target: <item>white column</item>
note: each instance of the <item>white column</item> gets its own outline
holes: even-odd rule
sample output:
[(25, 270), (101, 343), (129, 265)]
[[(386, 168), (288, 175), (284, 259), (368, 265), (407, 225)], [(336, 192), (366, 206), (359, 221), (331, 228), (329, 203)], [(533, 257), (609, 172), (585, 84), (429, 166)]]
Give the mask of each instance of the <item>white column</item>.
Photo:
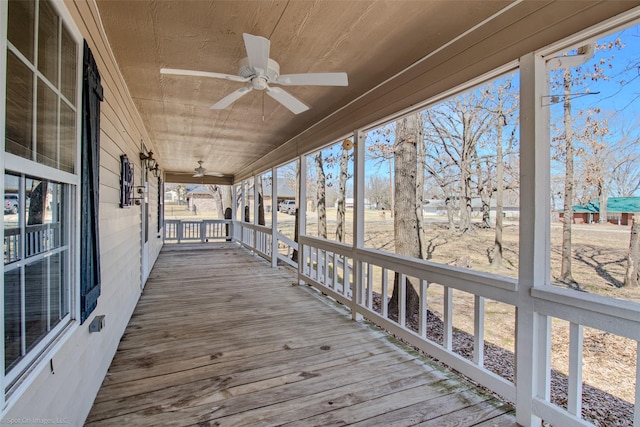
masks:
[(353, 297), (351, 311), (353, 320), (360, 321), (363, 317), (358, 311), (358, 301), (362, 301), (363, 289), (363, 268), (362, 263), (358, 258), (356, 254), (357, 249), (364, 246), (364, 195), (365, 181), (364, 177), (365, 173), (364, 167), (365, 153), (365, 138), (363, 133), (356, 129), (353, 134), (355, 147), (354, 152), (354, 198), (353, 231), (354, 235), (353, 240), (353, 261), (355, 269), (354, 274), (354, 279), (355, 289), (353, 289)]
[(532, 414), (533, 397), (544, 397), (548, 382), (547, 356), (549, 336), (548, 320), (543, 316), (535, 315), (531, 289), (535, 286), (542, 286), (549, 283), (550, 211), (549, 190), (550, 186), (549, 117), (548, 108), (541, 107), (543, 96), (548, 93), (548, 80), (544, 62), (542, 58), (530, 53), (520, 59), (520, 235), (519, 270), (516, 345), (516, 388), (517, 392), (516, 413), (516, 423), (526, 427), (540, 424), (540, 419)]
[(230, 232), (230, 236), (232, 240), (236, 240), (236, 226), (235, 222), (237, 217), (237, 184), (231, 185), (232, 201), (231, 207), (232, 211)]
[[(4, 53), (0, 57), (0, 81), (6, 82), (6, 75), (7, 69), (6, 58), (7, 46), (8, 2), (4, 1), (0, 3), (0, 51)], [(6, 84), (1, 84), (0, 89), (0, 117), (6, 117)], [(3, 193), (5, 187), (4, 178), (5, 156), (3, 154), (0, 159), (0, 167), (2, 167), (2, 173), (0, 173), (0, 187)], [(1, 152), (4, 153), (5, 149), (5, 126), (0, 126), (0, 144)], [(0, 346), (0, 366), (5, 367), (4, 354), (4, 338)], [(0, 377), (0, 390), (4, 391), (6, 386), (5, 381), (4, 369), (1, 370)], [(4, 215), (0, 219), (0, 233), (4, 242)], [(0, 274), (0, 290), (4, 290), (4, 279), (4, 274)], [(4, 307), (4, 291), (0, 292), (0, 307)], [(3, 391), (0, 395), (0, 403), (4, 408), (5, 394)], [(4, 337), (4, 321), (0, 323), (0, 336)], [(79, 307), (73, 307), (77, 316), (80, 312)], [(76, 241), (77, 248), (79, 248), (79, 235)], [(79, 255), (76, 255), (76, 262), (79, 262)], [(76, 160), (80, 157), (76, 155)], [(76, 208), (76, 213), (80, 211)], [(76, 207), (80, 204), (76, 203)], [(79, 250), (75, 252), (79, 254)], [(76, 194), (80, 193), (77, 190)]]
[(277, 169), (275, 166), (272, 170), (272, 190), (271, 192), (272, 202), (272, 251), (271, 253), (272, 257), (271, 261), (273, 269), (277, 267), (278, 251), (278, 242), (277, 219), (277, 215), (278, 211), (277, 206)]
[[(298, 197), (297, 217), (298, 225), (298, 236), (306, 235), (306, 187), (307, 165), (305, 156), (303, 155), (298, 158)], [(306, 252), (300, 243), (298, 241), (298, 266), (299, 278), (301, 278), (306, 260), (305, 261)], [(298, 280), (302, 283), (304, 281)]]
[[(254, 208), (253, 219), (252, 224), (257, 225), (258, 223), (258, 214), (259, 210), (258, 201), (258, 180), (262, 178), (258, 175), (254, 175), (253, 180), (253, 185), (254, 189), (253, 193), (254, 203)], [(253, 239), (252, 246), (254, 250), (258, 248), (258, 233), (254, 228), (253, 233)]]

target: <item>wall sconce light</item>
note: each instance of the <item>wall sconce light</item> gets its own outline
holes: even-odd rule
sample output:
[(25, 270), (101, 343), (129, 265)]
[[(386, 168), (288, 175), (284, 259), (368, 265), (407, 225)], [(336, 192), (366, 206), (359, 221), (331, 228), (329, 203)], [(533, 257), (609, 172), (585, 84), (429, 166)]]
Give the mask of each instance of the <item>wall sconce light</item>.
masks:
[(159, 165), (158, 163), (154, 161), (155, 163), (154, 167), (151, 169), (149, 170), (153, 173), (154, 177), (158, 178), (159, 177), (161, 173), (160, 170)]
[(142, 161), (145, 168), (150, 171), (154, 169), (156, 167), (157, 163), (155, 159), (153, 159), (153, 152), (149, 150), (148, 154), (143, 152), (139, 153), (140, 160)]

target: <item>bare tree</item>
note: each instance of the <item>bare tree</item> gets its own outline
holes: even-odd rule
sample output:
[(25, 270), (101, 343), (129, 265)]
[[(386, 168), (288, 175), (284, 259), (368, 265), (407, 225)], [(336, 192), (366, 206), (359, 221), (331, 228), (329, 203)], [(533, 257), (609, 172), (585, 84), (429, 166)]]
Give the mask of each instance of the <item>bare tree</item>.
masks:
[(324, 170), (322, 153), (320, 150), (314, 157), (315, 168), (316, 172), (316, 196), (318, 220), (318, 237), (327, 238), (326, 200), (326, 176)]
[(619, 163), (613, 167), (611, 178), (611, 193), (616, 196), (629, 197), (634, 195), (640, 188), (640, 156), (639, 154), (623, 151), (619, 155)]
[(225, 213), (227, 208), (231, 208), (233, 204), (232, 188), (228, 185), (221, 185), (220, 188), (222, 203), (223, 208)]
[(367, 197), (371, 203), (375, 204), (376, 207), (384, 209), (389, 209), (390, 207), (389, 193), (387, 188), (388, 184), (386, 178), (376, 175), (370, 175), (367, 180), (366, 185), (366, 193)]
[(392, 141), (395, 134), (396, 124), (389, 124), (382, 128), (377, 130), (373, 134), (373, 140), (367, 147), (367, 157), (371, 159), (377, 160), (378, 164), (383, 162), (387, 163), (389, 172), (388, 179), (390, 215), (393, 217), (394, 207), (394, 176), (393, 171), (394, 145)]
[[(564, 182), (562, 258), (560, 280), (566, 283), (577, 284), (572, 275), (572, 239), (571, 227), (573, 220), (573, 205), (576, 201), (574, 156), (584, 153), (583, 147), (576, 149), (576, 145), (582, 141), (592, 139), (592, 132), (601, 133), (600, 123), (592, 119), (589, 111), (580, 111), (578, 115), (585, 115), (587, 118), (584, 132), (574, 132), (574, 118), (572, 114), (572, 101), (578, 94), (573, 92), (577, 88), (582, 88), (586, 91), (582, 95), (589, 92), (588, 85), (600, 80), (608, 80), (607, 71), (611, 69), (611, 58), (601, 58), (573, 68), (566, 68), (557, 74), (557, 80), (552, 83), (552, 87), (562, 88), (562, 121), (563, 129), (559, 136), (554, 139), (556, 143), (556, 159), (564, 158), (565, 177)], [(603, 51), (623, 48), (618, 38), (615, 42), (594, 45), (595, 51)], [(599, 196), (604, 211), (600, 215), (606, 222), (606, 204), (607, 190), (604, 183), (600, 183)], [(587, 54), (581, 47), (576, 54), (580, 55)], [(591, 171), (593, 176), (602, 174)], [(598, 179), (591, 178), (595, 181), (601, 181)]]
[[(495, 219), (495, 227), (494, 246), (491, 255), (491, 264), (494, 268), (502, 266), (503, 252), (503, 227), (504, 193), (505, 187), (512, 188), (517, 185), (505, 186), (505, 155), (510, 156), (513, 152), (513, 148), (517, 140), (517, 125), (518, 121), (517, 114), (519, 107), (518, 96), (512, 85), (511, 77), (504, 82), (498, 85), (495, 91), (495, 95), (496, 107), (489, 110), (493, 113), (493, 124), (496, 142), (495, 167), (495, 188), (493, 185), (491, 193), (495, 193), (496, 206)], [(504, 147), (504, 132), (506, 127), (509, 126), (508, 120), (512, 120), (516, 123), (511, 125), (511, 132), (509, 137), (506, 142), (506, 147)]]
[(471, 230), (472, 198), (472, 182), (475, 148), (479, 141), (486, 136), (491, 122), (491, 113), (486, 110), (483, 105), (487, 96), (485, 91), (474, 90), (451, 99), (429, 109), (425, 113), (426, 120), (429, 125), (426, 137), (429, 144), (438, 144), (442, 147), (442, 151), (457, 168), (459, 180), (460, 220), (458, 229), (462, 232), (467, 232)]
[(415, 205), (416, 221), (421, 258), (426, 252), (426, 245), (424, 215), (424, 198), (425, 176), (425, 162), (426, 164), (425, 153), (424, 126), (422, 121), (422, 117), (420, 113), (415, 113), (415, 120), (417, 121), (416, 136), (416, 172), (415, 195), (416, 200)]
[[(394, 173), (395, 177), (394, 235), (395, 250), (397, 254), (415, 258), (422, 258), (416, 209), (417, 144), (421, 141), (422, 123), (418, 114), (413, 114), (396, 121), (396, 134), (394, 146)], [(406, 288), (406, 316), (408, 317), (419, 311), (419, 296), (410, 280), (407, 279)], [(398, 315), (400, 277), (396, 272), (394, 283), (393, 293), (388, 305), (389, 313)]]
[(339, 189), (337, 203), (337, 215), (336, 238), (339, 242), (344, 242), (345, 237), (346, 219), (345, 209), (346, 207), (346, 187), (348, 176), (348, 166), (349, 154), (348, 150), (342, 148), (341, 152), (340, 161)]
[(217, 212), (217, 216), (219, 219), (224, 218), (224, 207), (221, 190), (220, 186), (208, 184), (204, 186), (212, 196), (214, 200), (216, 207)]
[(627, 263), (627, 267), (623, 284), (623, 286), (634, 287), (640, 286), (640, 214), (635, 213), (632, 218), (631, 232)]
[(425, 169), (428, 179), (435, 182), (437, 187), (440, 189), (441, 195), (445, 202), (449, 230), (452, 231), (455, 229), (454, 215), (457, 208), (456, 185), (458, 181), (456, 167), (453, 161), (447, 155), (439, 144), (433, 143), (432, 140), (425, 138), (426, 146), (426, 156)]
[(566, 68), (563, 73), (563, 84), (564, 82), (563, 99), (564, 145), (565, 165), (565, 170), (563, 212), (563, 229), (562, 258), (560, 280), (567, 283), (576, 283), (572, 276), (572, 251), (571, 228), (573, 217), (573, 205), (574, 195), (573, 191), (574, 183), (574, 149), (571, 108), (571, 91), (573, 86), (571, 69)]

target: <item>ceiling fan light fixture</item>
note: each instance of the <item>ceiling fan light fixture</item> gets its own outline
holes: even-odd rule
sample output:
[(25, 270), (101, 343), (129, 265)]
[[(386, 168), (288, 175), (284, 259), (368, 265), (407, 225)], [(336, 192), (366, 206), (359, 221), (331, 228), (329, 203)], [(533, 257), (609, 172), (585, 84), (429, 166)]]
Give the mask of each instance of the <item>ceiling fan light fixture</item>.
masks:
[(251, 81), (252, 88), (256, 90), (263, 90), (267, 88), (268, 86), (267, 81), (264, 77), (258, 76), (259, 77), (254, 77)]

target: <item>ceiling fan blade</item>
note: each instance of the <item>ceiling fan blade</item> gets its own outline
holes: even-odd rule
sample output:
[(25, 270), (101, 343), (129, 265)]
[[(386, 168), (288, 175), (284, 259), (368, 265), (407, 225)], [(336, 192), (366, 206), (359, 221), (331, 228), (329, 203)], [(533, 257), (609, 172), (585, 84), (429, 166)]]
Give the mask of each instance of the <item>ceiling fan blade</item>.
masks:
[(240, 76), (220, 73), (191, 70), (181, 69), (164, 68), (160, 69), (161, 74), (190, 76), (206, 77), (223, 79), (240, 82), (245, 82), (249, 80), (249, 79)]
[(251, 88), (253, 87), (247, 86), (239, 89), (231, 93), (220, 100), (208, 108), (212, 109), (223, 109), (227, 107), (253, 89)]
[(283, 105), (295, 114), (301, 113), (309, 109), (309, 107), (299, 100), (284, 90), (280, 88), (274, 88), (268, 87), (266, 90), (268, 95)]
[(281, 75), (276, 79), (275, 83), (286, 86), (303, 85), (332, 86), (348, 86), (348, 78), (346, 73), (342, 72), (335, 73), (317, 73), (295, 74), (289, 74)]
[(249, 63), (250, 66), (254, 68), (259, 68), (263, 73), (267, 73), (270, 47), (270, 41), (264, 37), (251, 35), (247, 33), (243, 33), (244, 40)]

